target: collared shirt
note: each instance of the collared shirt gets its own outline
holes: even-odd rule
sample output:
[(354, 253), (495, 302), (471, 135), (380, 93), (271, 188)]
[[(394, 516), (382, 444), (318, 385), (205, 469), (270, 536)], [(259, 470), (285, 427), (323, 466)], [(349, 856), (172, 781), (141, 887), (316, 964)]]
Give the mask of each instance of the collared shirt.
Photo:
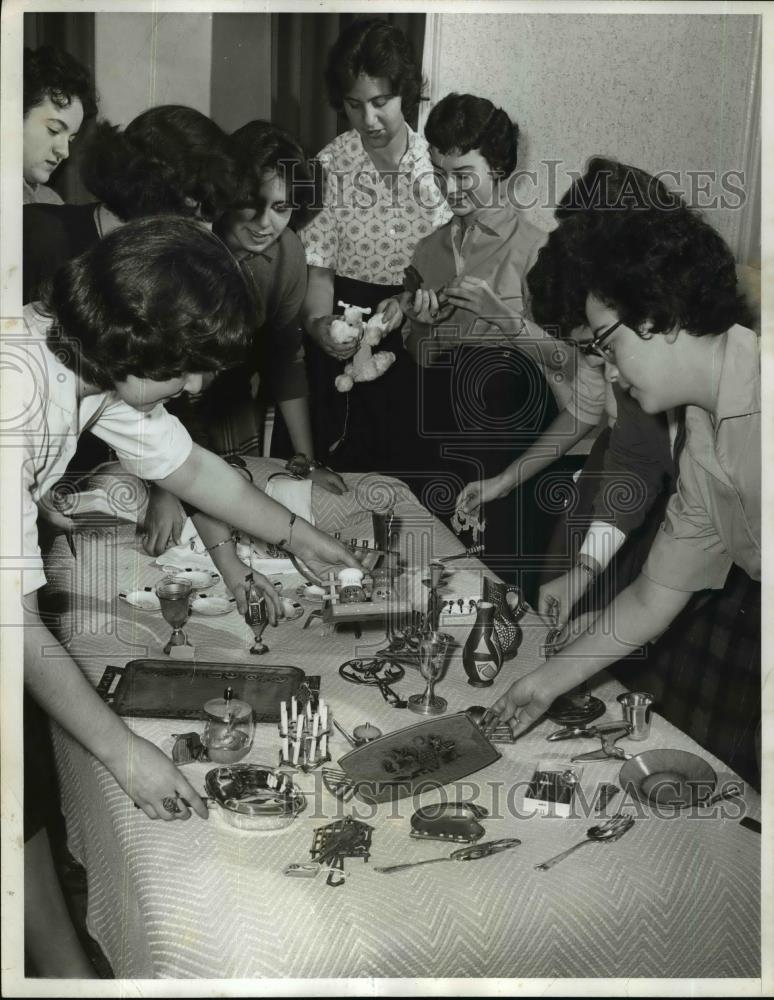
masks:
[(63, 200), (55, 190), (47, 185), (38, 183), (34, 184), (29, 183), (26, 179), (23, 179), (23, 205), (40, 203), (60, 205), (64, 203)]
[(304, 248), (295, 232), (286, 228), (278, 240), (265, 251), (245, 258), (241, 264), (253, 280), (262, 311), (257, 324), (266, 332), (261, 347), (266, 353), (266, 368), (271, 374), (271, 395), (276, 402), (308, 396), (302, 333), (299, 316), (306, 292), (307, 276)]
[[(413, 263), (423, 280), (423, 287), (436, 291), (462, 277), (473, 276), (485, 279), (492, 290), (515, 316), (521, 316), (526, 298), (524, 280), (548, 234), (525, 220), (516, 208), (507, 203), (485, 211), (464, 228), (457, 217), (427, 237), (417, 246)], [(442, 323), (432, 326), (411, 321), (406, 347), (417, 362), (422, 365), (422, 345), (432, 338), (434, 347), (450, 347), (462, 343), (491, 342), (510, 342), (520, 329), (515, 319), (513, 334), (509, 334), (468, 310), (456, 309)]]
[(23, 591), (27, 595), (46, 583), (38, 542), (36, 504), (60, 479), (75, 451), (79, 435), (87, 428), (113, 448), (125, 469), (142, 479), (162, 479), (176, 471), (188, 458), (193, 445), (189, 434), (176, 418), (168, 414), (161, 403), (146, 413), (132, 408), (112, 390), (78, 398), (78, 383), (75, 374), (59, 361), (46, 342), (46, 333), (53, 320), (31, 304), (24, 307), (24, 322), (28, 340), (16, 345), (18, 370), (13, 386), (18, 393), (18, 411), (29, 415), (24, 427), (23, 495), (22, 499), (24, 552), (37, 566), (24, 574)]
[(400, 285), (417, 243), (450, 218), (451, 213), (435, 181), (426, 141), (407, 125), (408, 139), (407, 149), (399, 165), (395, 185), (391, 187), (383, 179), (364, 147), (359, 133), (352, 129), (333, 140), (317, 156), (325, 171), (323, 208), (299, 234), (304, 245), (308, 265), (331, 269), (338, 275), (361, 281), (385, 285)]
[(716, 407), (712, 414), (696, 406), (686, 406), (686, 440), (681, 454), (677, 490), (670, 500), (665, 519), (642, 572), (655, 582), (674, 589), (691, 592), (707, 588), (722, 589), (732, 564), (737, 563), (753, 580), (761, 579), (761, 422), (759, 344), (754, 332), (736, 325), (723, 335), (725, 343)]

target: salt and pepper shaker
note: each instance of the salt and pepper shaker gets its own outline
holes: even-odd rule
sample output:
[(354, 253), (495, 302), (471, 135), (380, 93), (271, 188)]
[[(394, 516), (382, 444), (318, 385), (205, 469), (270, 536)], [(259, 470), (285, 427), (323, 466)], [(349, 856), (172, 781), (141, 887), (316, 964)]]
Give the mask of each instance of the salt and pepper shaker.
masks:
[(260, 592), (254, 582), (252, 574), (248, 574), (245, 581), (248, 585), (247, 592), (248, 609), (244, 619), (254, 632), (254, 643), (250, 650), (250, 654), (261, 655), (269, 651), (269, 647), (262, 641), (262, 636), (269, 620), (265, 597)]

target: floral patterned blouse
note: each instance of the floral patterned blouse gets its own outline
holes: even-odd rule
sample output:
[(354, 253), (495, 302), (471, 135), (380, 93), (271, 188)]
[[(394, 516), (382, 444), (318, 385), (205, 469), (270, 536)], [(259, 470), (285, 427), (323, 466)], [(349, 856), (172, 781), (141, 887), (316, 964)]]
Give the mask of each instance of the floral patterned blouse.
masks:
[(352, 129), (333, 140), (317, 156), (325, 171), (323, 208), (299, 234), (305, 247), (307, 264), (333, 270), (340, 276), (381, 285), (400, 285), (404, 271), (411, 261), (417, 243), (451, 218), (451, 213), (435, 181), (426, 141), (407, 125), (408, 147), (399, 165), (397, 181), (391, 186), (380, 175), (363, 146), (359, 133)]

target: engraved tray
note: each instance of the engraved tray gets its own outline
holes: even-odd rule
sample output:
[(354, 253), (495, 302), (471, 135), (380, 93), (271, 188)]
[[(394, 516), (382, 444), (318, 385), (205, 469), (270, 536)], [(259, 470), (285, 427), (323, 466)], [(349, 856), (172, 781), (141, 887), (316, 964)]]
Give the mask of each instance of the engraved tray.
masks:
[(500, 754), (465, 712), (432, 718), (383, 736), (349, 752), (339, 759), (338, 763), (361, 800), (376, 803), (398, 799), (451, 782), (483, 769), (500, 758)]
[(319, 689), (319, 676), (307, 677), (302, 669), (292, 666), (254, 666), (250, 664), (202, 662), (198, 663), (174, 663), (167, 660), (137, 659), (127, 663), (125, 667), (107, 666), (97, 688), (102, 698), (121, 716), (180, 719), (202, 719), (202, 706), (209, 699), (222, 697), (225, 686), (233, 687), (234, 697), (249, 703), (255, 712), (255, 721), (261, 723), (280, 722), (280, 701), (289, 701), (293, 695), (303, 698), (302, 684), (315, 694)]

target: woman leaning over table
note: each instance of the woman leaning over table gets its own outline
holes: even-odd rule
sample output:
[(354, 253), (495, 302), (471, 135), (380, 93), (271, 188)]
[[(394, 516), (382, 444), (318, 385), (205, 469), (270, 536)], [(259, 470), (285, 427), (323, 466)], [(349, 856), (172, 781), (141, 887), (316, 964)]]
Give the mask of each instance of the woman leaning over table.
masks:
[[(23, 286), (25, 303), (41, 299), (57, 269), (130, 220), (164, 214), (198, 218), (207, 226), (235, 200), (236, 174), (226, 134), (211, 120), (195, 109), (176, 105), (162, 105), (143, 112), (123, 130), (101, 122), (82, 152), (82, 171), (85, 184), (98, 201), (80, 205), (31, 205), (24, 208), (23, 231)], [(152, 484), (144, 528), (144, 540), (147, 550), (157, 555), (175, 541), (185, 521), (185, 514), (177, 499)], [(87, 472), (110, 457), (105, 445), (87, 432), (82, 438), (67, 473), (73, 475)], [(56, 514), (49, 514), (56, 524)]]
[(47, 183), (59, 164), (69, 156), (70, 145), (75, 139), (84, 123), (95, 116), (97, 109), (89, 72), (66, 52), (49, 46), (43, 46), (35, 50), (25, 48), (23, 74), (23, 204), (62, 204), (62, 199)]
[[(304, 223), (311, 198), (311, 174), (302, 148), (291, 134), (269, 122), (257, 120), (240, 127), (231, 137), (240, 185), (238, 200), (217, 222), (214, 229), (238, 259), (254, 287), (260, 313), (257, 317), (251, 366), (239, 370), (232, 379), (219, 378), (199, 405), (206, 414), (223, 425), (226, 438), (222, 443), (223, 453), (242, 453), (262, 444), (262, 404), (270, 397), (278, 404), (272, 438), (272, 453), (307, 465), (310, 479), (333, 493), (346, 491), (342, 479), (316, 461), (312, 439), (302, 331), (299, 318), (307, 287), (307, 271), (304, 250), (295, 230)], [(259, 373), (264, 380), (256, 400), (249, 381), (255, 384)]]
[(394, 470), (394, 440), (402, 435), (400, 391), (408, 359), (397, 329), (381, 342), (380, 348), (396, 353), (396, 363), (376, 381), (356, 384), (348, 394), (337, 393), (333, 382), (355, 349), (343, 349), (330, 338), (330, 325), (339, 300), (375, 310), (379, 303), (402, 290), (403, 275), (418, 242), (451, 216), (434, 182), (426, 142), (406, 122), (421, 98), (422, 76), (409, 42), (403, 33), (382, 20), (358, 20), (345, 30), (330, 50), (325, 80), (331, 106), (344, 111), (352, 128), (328, 144), (317, 156), (325, 173), (322, 211), (300, 233), (309, 267), (309, 284), (301, 319), (309, 336), (308, 357), (317, 457), (344, 471)]
[[(733, 255), (721, 238), (699, 215), (683, 207), (676, 211), (634, 212), (611, 230), (602, 229), (577, 262), (579, 273), (585, 275), (586, 314), (596, 348), (604, 353), (608, 378), (617, 379), (648, 414), (686, 405), (686, 440), (680, 456), (678, 483), (640, 576), (613, 601), (587, 632), (540, 667), (514, 683), (489, 711), (489, 716), (507, 721), (517, 736), (539, 719), (555, 698), (663, 634), (698, 591), (721, 590), (735, 565), (756, 589), (761, 575), (760, 520), (760, 363), (757, 336), (738, 322), (748, 312), (738, 289)], [(724, 664), (709, 677), (702, 650), (692, 650), (692, 697), (703, 704), (715, 692), (712, 711), (719, 725), (741, 733), (755, 729), (755, 718), (741, 719), (740, 692), (750, 686), (742, 672), (753, 673), (759, 690), (759, 632), (756, 655), (728, 670)], [(753, 701), (745, 709), (754, 713)]]

